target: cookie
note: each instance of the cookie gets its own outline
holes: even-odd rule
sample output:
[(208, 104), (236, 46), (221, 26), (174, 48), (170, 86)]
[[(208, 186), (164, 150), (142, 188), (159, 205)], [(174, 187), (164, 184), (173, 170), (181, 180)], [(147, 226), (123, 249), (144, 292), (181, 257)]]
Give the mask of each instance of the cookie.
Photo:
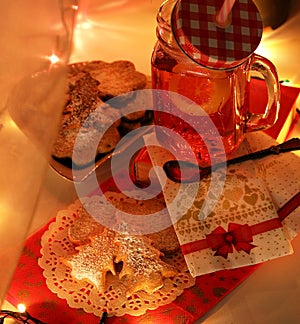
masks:
[(147, 110), (141, 110), (137, 111), (134, 112), (130, 113), (129, 113), (123, 116), (124, 121), (129, 122), (131, 122), (133, 124), (135, 122), (137, 122), (145, 117), (146, 111)]
[(71, 75), (68, 80), (67, 100), (62, 113), (63, 117), (60, 127), (61, 129), (78, 128), (82, 126), (86, 119), (97, 107), (98, 107), (105, 103), (99, 98), (97, 85), (98, 86), (99, 82), (91, 77), (88, 73), (80, 73), (77, 75)]
[(113, 126), (113, 127), (108, 128), (108, 129), (104, 134), (101, 139), (98, 146), (98, 153), (102, 153), (102, 154), (110, 152), (116, 147), (121, 138), (121, 136), (117, 128)]
[[(55, 141), (53, 148), (52, 154), (57, 158), (61, 158), (61, 159), (65, 158), (72, 157), (75, 139), (77, 137), (78, 131), (75, 127), (74, 129), (64, 129), (66, 130), (60, 129)], [(84, 158), (84, 164), (86, 159), (87, 158)]]
[(141, 120), (145, 115), (147, 110), (153, 110), (153, 103), (152, 92), (150, 91), (136, 91), (133, 95), (121, 108), (121, 113), (124, 119), (128, 121), (130, 121)]
[(142, 125), (142, 123), (140, 122), (129, 122), (125, 120), (122, 120), (119, 129), (121, 134), (124, 135), (125, 135), (136, 129), (140, 128)]
[(114, 275), (116, 275), (114, 259), (114, 255), (116, 254), (115, 236), (115, 232), (105, 229), (104, 229), (101, 235), (98, 235), (91, 238), (91, 242), (87, 244), (76, 247), (77, 252), (67, 258), (63, 258), (62, 262), (71, 268), (71, 274), (77, 281), (86, 281), (94, 285), (100, 292), (104, 292), (106, 288), (106, 275), (109, 271)]
[[(164, 284), (164, 278), (175, 277), (178, 273), (174, 267), (164, 262), (161, 258), (163, 254), (153, 246), (151, 240), (145, 237), (122, 234), (117, 233), (104, 227), (102, 232), (94, 236), (90, 236), (90, 242), (76, 247), (77, 253), (61, 259), (62, 262), (71, 268), (71, 274), (76, 280), (88, 282), (95, 286), (100, 293), (106, 291), (106, 278), (108, 271), (113, 275), (118, 275), (119, 279), (127, 288), (126, 293), (129, 296), (138, 291), (142, 290), (150, 294), (160, 289)], [(116, 270), (121, 263), (121, 268), (118, 274)]]
[[(94, 161), (97, 154), (103, 154), (112, 151), (120, 140), (121, 136), (117, 128), (119, 124), (118, 118), (119, 114), (116, 109), (108, 107), (103, 103), (100, 107), (95, 107), (95, 111), (89, 113), (89, 117), (85, 122), (81, 115), (78, 119), (76, 114), (72, 114), (68, 123), (64, 122), (57, 135), (53, 148), (53, 155), (58, 158), (68, 158), (72, 159), (73, 163), (78, 166), (84, 166), (89, 164)], [(83, 113), (84, 116), (87, 113)]]
[(88, 71), (93, 78), (99, 81), (98, 89), (100, 98), (105, 101), (111, 98), (136, 90), (145, 88), (147, 84), (147, 77), (143, 73), (137, 72), (134, 65), (132, 62), (124, 60), (120, 60), (110, 63), (106, 63), (102, 61), (96, 61), (88, 62), (84, 67), (84, 71)]
[[(162, 224), (152, 224), (150, 230), (154, 232), (143, 235), (152, 241), (155, 248), (160, 251), (167, 255), (172, 254), (179, 250), (180, 246), (177, 236), (174, 229), (173, 225), (165, 226), (170, 223), (168, 212), (166, 208), (165, 202), (163, 196), (160, 196), (149, 199), (148, 200), (136, 199), (126, 196), (125, 193), (121, 193), (108, 191), (109, 192), (104, 193), (108, 200), (114, 207), (122, 212), (128, 213), (132, 215), (136, 215), (136, 221), (135, 223), (138, 229), (139, 223), (139, 215), (148, 215), (160, 212)], [(143, 229), (145, 225), (144, 223), (145, 219), (143, 218), (140, 225)], [(118, 212), (117, 210), (116, 217), (116, 222), (118, 222)], [(167, 221), (162, 218), (168, 218)]]
[(153, 243), (154, 247), (164, 253), (164, 255), (171, 255), (178, 251), (180, 249), (180, 245), (177, 236), (173, 227), (174, 226), (170, 226), (158, 232), (147, 234), (145, 236), (150, 239)]
[(176, 269), (160, 259), (164, 255), (154, 247), (152, 246), (152, 242), (148, 239), (144, 237), (131, 236), (127, 235), (117, 235), (115, 241), (117, 246), (116, 257), (116, 262), (122, 262), (123, 264), (121, 272), (119, 274), (119, 278), (125, 281), (128, 287), (127, 292), (128, 297), (138, 291), (142, 290), (150, 294), (151, 294), (160, 289), (164, 283), (164, 278), (174, 277), (177, 273)]
[(117, 209), (124, 212), (128, 212), (134, 215), (145, 215), (150, 213), (154, 213), (160, 211), (166, 207), (163, 196), (157, 197), (159, 196), (149, 199), (145, 200), (142, 196), (139, 196), (137, 192), (130, 192), (135, 198), (129, 196), (129, 192), (126, 196), (126, 192), (106, 191), (104, 194), (110, 203)]
[(82, 206), (77, 212), (77, 216), (74, 222), (68, 229), (68, 237), (71, 242), (77, 245), (82, 245), (86, 244), (90, 242), (90, 238), (95, 236), (103, 232), (104, 228), (105, 227), (98, 222), (92, 217), (90, 215)]
[[(117, 61), (110, 63), (102, 61), (92, 61), (69, 64), (67, 78), (68, 80), (64, 106), (56, 140), (53, 146), (52, 154), (54, 158), (64, 161), (68, 166), (72, 164), (70, 161), (80, 168), (88, 166), (97, 159), (110, 152), (116, 147), (122, 136), (126, 134), (133, 129), (142, 126), (138, 122), (127, 126), (125, 131), (125, 123), (120, 127), (122, 112), (120, 108), (133, 96), (134, 90), (146, 88), (148, 81), (144, 74), (136, 71), (134, 64), (128, 61)], [(146, 113), (141, 111), (138, 116), (134, 113), (128, 117), (132, 122), (134, 118), (139, 118)], [(103, 102), (116, 97), (121, 99), (115, 101), (115, 106)], [(75, 140), (76, 142), (76, 150), (74, 151)]]

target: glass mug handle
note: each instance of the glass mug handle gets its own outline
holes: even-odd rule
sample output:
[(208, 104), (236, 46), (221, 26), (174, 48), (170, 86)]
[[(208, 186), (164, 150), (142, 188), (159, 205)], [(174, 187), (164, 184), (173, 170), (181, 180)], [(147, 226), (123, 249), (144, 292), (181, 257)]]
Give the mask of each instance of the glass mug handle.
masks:
[(248, 114), (246, 124), (246, 132), (250, 132), (255, 131), (266, 129), (274, 125), (278, 117), (279, 110), (280, 106), (280, 88), (277, 71), (275, 67), (272, 62), (265, 58), (256, 54), (252, 54), (250, 61), (250, 71), (254, 71), (257, 73), (261, 74), (265, 82), (266, 82), (268, 98), (264, 113), (260, 114), (248, 112), (246, 113)]

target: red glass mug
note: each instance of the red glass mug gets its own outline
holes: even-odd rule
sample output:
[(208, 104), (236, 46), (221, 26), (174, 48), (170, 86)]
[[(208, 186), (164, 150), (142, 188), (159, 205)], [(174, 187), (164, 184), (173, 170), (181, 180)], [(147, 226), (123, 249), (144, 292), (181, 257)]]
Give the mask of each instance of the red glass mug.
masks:
[[(176, 1), (172, 0), (162, 4), (157, 16), (157, 34), (158, 40), (154, 48), (151, 60), (152, 74), (152, 84), (154, 89), (167, 90), (171, 95), (165, 103), (161, 97), (159, 107), (155, 107), (154, 116), (156, 125), (162, 126), (179, 134), (191, 148), (199, 163), (205, 163), (211, 160), (212, 153), (216, 159), (220, 154), (220, 159), (224, 158), (224, 154), (229, 155), (236, 150), (243, 140), (246, 133), (266, 129), (274, 125), (277, 119), (279, 108), (280, 90), (277, 72), (275, 67), (270, 61), (263, 57), (253, 53), (240, 64), (232, 68), (219, 70), (204, 67), (189, 58), (179, 47), (173, 36), (170, 23), (171, 14)], [(268, 94), (268, 99), (264, 112), (254, 113), (249, 105), (250, 87), (250, 79), (253, 74), (262, 76), (266, 83)], [(182, 159), (189, 159), (188, 149), (182, 144), (178, 145), (174, 139), (166, 132), (160, 131), (158, 140), (163, 143), (174, 146), (177, 156)], [(177, 99), (169, 104), (173, 92), (184, 96), (172, 96)], [(184, 99), (185, 97), (193, 101), (195, 105), (188, 104)], [(212, 131), (211, 124), (217, 131)]]

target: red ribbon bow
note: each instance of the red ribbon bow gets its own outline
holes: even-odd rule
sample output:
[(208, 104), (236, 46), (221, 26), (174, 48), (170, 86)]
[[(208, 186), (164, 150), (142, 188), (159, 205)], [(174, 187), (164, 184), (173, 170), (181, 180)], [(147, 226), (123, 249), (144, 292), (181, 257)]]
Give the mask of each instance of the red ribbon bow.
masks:
[(250, 226), (246, 224), (243, 225), (234, 223), (229, 223), (227, 232), (223, 227), (219, 226), (210, 234), (206, 235), (206, 239), (210, 248), (214, 251), (216, 251), (214, 255), (217, 256), (221, 256), (227, 259), (228, 253), (233, 253), (233, 246), (238, 252), (242, 250), (250, 255), (251, 250), (256, 246), (249, 243), (253, 241), (252, 234)]

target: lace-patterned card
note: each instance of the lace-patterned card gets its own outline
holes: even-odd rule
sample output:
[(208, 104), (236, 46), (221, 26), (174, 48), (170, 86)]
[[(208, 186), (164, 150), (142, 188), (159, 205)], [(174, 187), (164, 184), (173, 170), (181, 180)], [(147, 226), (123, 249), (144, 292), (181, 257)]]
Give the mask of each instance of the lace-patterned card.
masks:
[[(164, 183), (163, 192), (187, 265), (192, 275), (196, 276), (223, 269), (230, 269), (258, 263), (291, 254), (292, 250), (288, 234), (279, 219), (268, 189), (263, 179), (258, 176), (254, 162), (251, 161), (229, 167), (225, 170), (219, 170), (199, 183), (185, 184), (177, 184), (167, 179), (163, 179), (159, 176)], [(153, 165), (160, 166), (171, 157), (163, 148), (154, 146), (151, 138), (151, 146), (147, 147)], [(248, 152), (249, 147), (246, 141), (238, 153), (243, 154)], [(147, 143), (147, 136), (144, 141)]]
[[(277, 209), (284, 205), (289, 199), (299, 192), (300, 186), (300, 154), (296, 152), (292, 153), (281, 154), (275, 158), (271, 156), (261, 160), (257, 160), (255, 164), (256, 168), (257, 176), (261, 178), (264, 182), (266, 187), (267, 187), (273, 202)], [(265, 134), (248, 133), (248, 142), (249, 150), (254, 151), (261, 149), (263, 147), (267, 147), (274, 144), (274, 140)], [(282, 221), (291, 239), (293, 239), (300, 231), (300, 208), (298, 208)]]

